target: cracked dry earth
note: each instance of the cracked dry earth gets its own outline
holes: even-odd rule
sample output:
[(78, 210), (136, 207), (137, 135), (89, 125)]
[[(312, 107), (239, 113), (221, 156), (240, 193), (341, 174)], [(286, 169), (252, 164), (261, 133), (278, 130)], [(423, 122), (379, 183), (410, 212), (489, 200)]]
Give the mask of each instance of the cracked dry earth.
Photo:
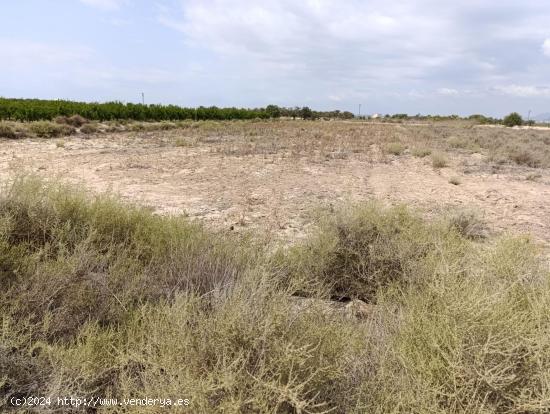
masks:
[[(76, 183), (96, 192), (113, 191), (126, 200), (149, 206), (161, 214), (184, 213), (217, 228), (232, 228), (236, 231), (257, 230), (273, 240), (290, 242), (303, 236), (312, 220), (312, 213), (319, 206), (336, 205), (340, 202), (379, 199), (391, 204), (404, 203), (419, 209), (428, 215), (459, 207), (478, 209), (493, 232), (529, 233), (548, 247), (550, 240), (550, 174), (548, 169), (534, 169), (510, 165), (492, 168), (480, 154), (449, 153), (449, 166), (439, 170), (432, 168), (429, 158), (418, 158), (406, 153), (400, 156), (384, 156), (373, 144), (368, 151), (339, 154), (298, 154), (282, 151), (242, 154), (223, 150), (219, 144), (198, 141), (188, 146), (174, 145), (174, 138), (184, 132), (172, 131), (104, 134), (85, 139), (81, 136), (64, 138), (62, 144), (55, 140), (31, 139), (16, 141), (3, 140), (0, 152), (0, 180), (5, 181), (20, 173), (34, 173), (40, 176)], [(458, 177), (459, 185), (449, 183), (451, 177)], [(526, 179), (535, 172), (536, 180)]]

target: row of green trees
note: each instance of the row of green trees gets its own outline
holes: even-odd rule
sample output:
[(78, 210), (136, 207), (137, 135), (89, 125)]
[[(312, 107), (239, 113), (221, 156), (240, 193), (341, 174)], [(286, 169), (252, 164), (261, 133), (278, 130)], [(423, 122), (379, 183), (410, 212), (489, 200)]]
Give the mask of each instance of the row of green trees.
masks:
[(91, 120), (103, 121), (129, 119), (143, 121), (181, 120), (213, 120), (264, 119), (286, 117), (309, 119), (322, 118), (320, 117), (347, 119), (355, 117), (351, 112), (331, 111), (324, 112), (314, 111), (307, 107), (286, 108), (272, 105), (262, 108), (245, 109), (241, 108), (229, 108), (207, 107), (189, 108), (172, 105), (148, 105), (117, 102), (95, 103), (89, 103), (60, 100), (16, 99), (0, 98), (0, 120), (30, 121), (45, 120), (51, 120), (58, 116), (69, 116), (77, 114)]
[[(189, 108), (172, 105), (148, 105), (118, 102), (90, 103), (60, 100), (19, 99), (0, 98), (0, 120), (34, 121), (41, 120), (51, 120), (58, 116), (69, 116), (77, 114), (91, 120), (105, 121), (110, 120), (124, 120), (128, 119), (142, 121), (185, 120), (229, 120), (266, 119), (284, 117), (308, 119), (354, 119), (354, 114), (348, 111), (315, 111), (306, 106), (288, 108), (270, 105), (264, 108), (245, 109), (241, 108), (219, 108), (215, 106), (207, 107)], [(477, 114), (467, 118), (483, 124), (495, 124), (502, 123), (509, 126), (520, 125), (524, 123), (519, 114), (513, 113), (501, 120)], [(441, 120), (464, 119), (457, 115), (443, 116), (397, 114), (391, 115), (387, 114), (382, 118), (402, 120), (410, 119), (423, 120)]]
[(91, 120), (97, 120), (101, 121), (127, 119), (146, 121), (179, 120), (216, 120), (270, 118), (270, 114), (263, 108), (252, 109), (211, 107), (187, 108), (171, 105), (147, 105), (117, 102), (95, 103), (89, 103), (60, 100), (14, 99), (0, 98), (0, 119), (5, 119), (23, 121), (50, 120), (58, 116), (69, 116), (77, 114)]

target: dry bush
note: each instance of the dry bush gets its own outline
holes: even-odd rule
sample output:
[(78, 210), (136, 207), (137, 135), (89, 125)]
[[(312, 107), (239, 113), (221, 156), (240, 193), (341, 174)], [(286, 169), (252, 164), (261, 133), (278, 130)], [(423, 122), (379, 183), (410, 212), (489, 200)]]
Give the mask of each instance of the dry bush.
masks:
[(74, 127), (78, 128), (89, 122), (87, 119), (77, 114), (76, 114), (67, 118), (66, 123)]
[(32, 133), (38, 137), (45, 138), (51, 138), (65, 136), (74, 134), (76, 131), (74, 128), (68, 125), (59, 124), (46, 121), (40, 121), (36, 122), (32, 122), (29, 128)]
[(158, 129), (166, 131), (166, 130), (170, 130), (178, 128), (178, 126), (176, 123), (165, 121), (157, 123), (156, 124)]
[(16, 139), (18, 136), (16, 130), (9, 124), (4, 122), (0, 122), (0, 138)]
[(389, 154), (396, 155), (401, 155), (406, 150), (406, 146), (398, 142), (393, 142), (386, 144), (384, 147), (385, 152)]
[(328, 294), (334, 298), (356, 298), (369, 302), (376, 302), (379, 292), (394, 287), (402, 288), (420, 276), (427, 257), (435, 253), (441, 240), (461, 246), (461, 241), (457, 234), (444, 225), (427, 226), (417, 217), (402, 207), (385, 209), (374, 203), (369, 205), (346, 208), (323, 221), (317, 233), (306, 244), (296, 246), (289, 251), (289, 268), (283, 268), (283, 273), (290, 286), (298, 280), (305, 280), (295, 293), (302, 295), (315, 295), (324, 288), (328, 288)]
[(466, 139), (463, 138), (459, 138), (455, 136), (451, 136), (447, 141), (451, 148), (460, 149), (464, 149), (468, 147), (469, 143)]
[(433, 168), (440, 169), (440, 168), (444, 168), (448, 166), (448, 161), (445, 155), (441, 153), (433, 153), (431, 156), (431, 160)]
[(119, 321), (136, 302), (171, 297), (181, 290), (204, 293), (225, 289), (248, 267), (245, 246), (236, 244), (234, 248), (222, 237), (208, 238), (200, 227), (179, 218), (164, 219), (138, 208), (124, 207), (114, 200), (107, 198), (88, 199), (81, 193), (53, 186), (44, 187), (32, 180), (16, 182), (6, 193), (0, 203), (0, 215), (4, 220), (7, 262), (2, 271), (0, 279), (7, 293), (18, 304), (11, 309), (16, 314), (33, 314), (36, 321), (48, 314), (52, 321), (51, 336), (73, 336), (81, 324), (92, 317), (104, 324)]
[(469, 239), (482, 239), (488, 237), (489, 230), (486, 224), (481, 217), (480, 213), (474, 210), (463, 209), (449, 213), (447, 219), (449, 226), (456, 230), (463, 236)]
[(431, 149), (427, 148), (420, 147), (416, 147), (412, 149), (412, 154), (413, 156), (421, 158), (431, 155), (432, 152)]
[[(373, 204), (342, 209), (320, 221), (319, 231), (302, 244), (272, 256), (242, 240), (209, 232), (183, 218), (155, 216), (149, 211), (121, 204), (109, 197), (90, 198), (65, 187), (24, 178), (2, 192), (0, 200), (0, 352), (0, 410), (7, 411), (10, 396), (41, 395), (45, 396), (189, 398), (190, 406), (173, 412), (320, 413), (542, 413), (550, 411), (550, 277), (547, 266), (527, 238), (508, 238), (484, 244), (471, 242), (446, 221), (427, 223), (402, 207), (387, 209)], [(299, 290), (315, 299), (334, 294), (370, 299), (377, 303), (366, 320), (357, 320), (321, 311), (315, 304), (307, 311), (295, 312), (291, 295)], [(102, 407), (97, 412), (110, 412), (120, 408)]]
[(60, 124), (68, 124), (68, 118), (67, 116), (63, 116), (59, 115), (61, 116), (56, 116), (53, 120), (53, 122)]
[(468, 267), (456, 266), (452, 260), (440, 265), (427, 284), (404, 295), (400, 318), (390, 330), (388, 347), (375, 376), (365, 388), (365, 392), (373, 391), (376, 395), (365, 407), (365, 412), (383, 412), (399, 406), (394, 412), (487, 413), (542, 413), (550, 410), (550, 343), (547, 333), (550, 326), (550, 319), (545, 309), (550, 303), (548, 271), (544, 269), (531, 244), (523, 239), (506, 239), (488, 251), (471, 256)]
[(174, 144), (172, 144), (176, 147), (188, 147), (193, 145), (193, 143), (186, 139), (181, 137), (179, 137), (174, 140)]
[(100, 132), (100, 130), (97, 124), (91, 123), (87, 123), (81, 127), (79, 131), (84, 134), (94, 134)]
[(59, 116), (55, 117), (53, 121), (56, 123), (60, 124), (64, 124), (72, 126), (76, 128), (79, 128), (85, 124), (86, 124), (90, 121), (89, 120), (77, 114), (70, 116)]
[(449, 183), (455, 185), (460, 185), (461, 183), (460, 179), (457, 177), (453, 177), (449, 178)]
[(512, 150), (509, 154), (509, 158), (517, 164), (520, 165), (524, 165), (535, 168), (540, 167), (542, 163), (540, 159), (536, 155), (529, 151), (520, 149), (518, 150)]

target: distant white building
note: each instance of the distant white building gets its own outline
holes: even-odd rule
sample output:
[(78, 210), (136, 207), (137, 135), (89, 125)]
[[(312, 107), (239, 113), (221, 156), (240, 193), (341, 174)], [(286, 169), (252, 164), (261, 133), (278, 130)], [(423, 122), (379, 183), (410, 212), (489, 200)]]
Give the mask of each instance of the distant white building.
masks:
[(372, 119), (376, 119), (381, 117), (381, 115), (377, 113), (375, 113), (371, 115), (370, 118)]

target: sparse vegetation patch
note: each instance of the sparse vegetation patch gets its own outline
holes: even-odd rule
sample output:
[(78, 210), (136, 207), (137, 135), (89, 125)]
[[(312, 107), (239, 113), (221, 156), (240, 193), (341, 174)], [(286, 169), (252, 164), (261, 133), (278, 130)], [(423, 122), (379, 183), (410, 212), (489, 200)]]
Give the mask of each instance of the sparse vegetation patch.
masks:
[[(319, 220), (317, 232), (295, 247), (272, 254), (247, 240), (222, 233), (212, 233), (182, 217), (160, 217), (144, 209), (124, 204), (108, 196), (91, 197), (75, 189), (21, 178), (3, 191), (0, 200), (0, 307), (1, 323), (0, 369), (2, 373), (1, 408), (8, 410), (7, 400), (14, 395), (61, 395), (131, 397), (139, 394), (189, 398), (193, 412), (322, 412), (353, 413), (376, 412), (546, 412), (549, 407), (548, 374), (550, 367), (549, 316), (550, 276), (534, 245), (524, 238), (507, 238), (482, 246), (469, 240), (470, 218), (451, 225), (445, 220), (426, 222), (404, 207), (386, 208), (376, 204), (345, 206)], [(329, 298), (338, 299), (360, 298), (372, 304), (364, 307), (361, 319), (326, 310)]]
[(448, 166), (448, 161), (445, 155), (441, 153), (433, 153), (431, 156), (432, 166), (437, 169), (444, 168)]

